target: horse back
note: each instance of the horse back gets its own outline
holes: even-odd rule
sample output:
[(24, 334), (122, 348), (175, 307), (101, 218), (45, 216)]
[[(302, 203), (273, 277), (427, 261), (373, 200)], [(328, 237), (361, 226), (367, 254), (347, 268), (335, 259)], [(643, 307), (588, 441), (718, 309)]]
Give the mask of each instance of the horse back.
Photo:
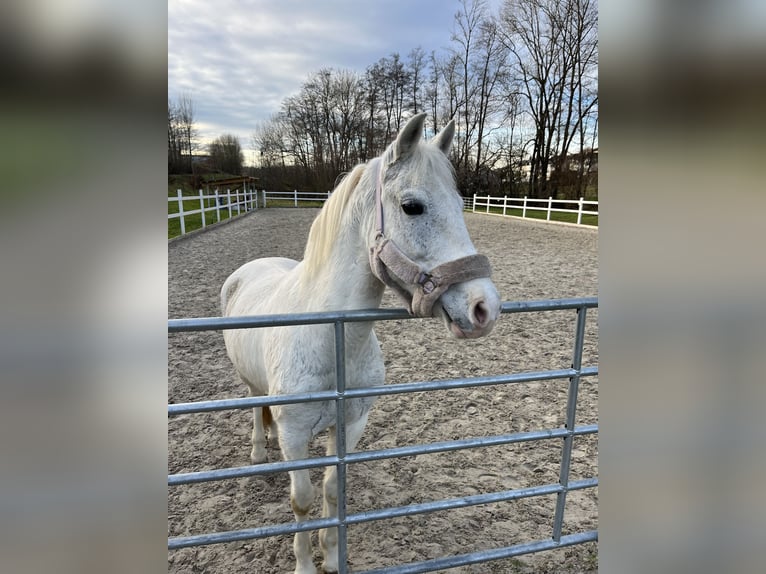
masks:
[(291, 270), (297, 266), (298, 262), (291, 259), (279, 257), (272, 257), (253, 260), (243, 265), (231, 274), (224, 283), (221, 290), (221, 307), (223, 316), (230, 316), (250, 314), (264, 314), (280, 312), (276, 309), (268, 310), (268, 303), (269, 295), (277, 291), (281, 282)]

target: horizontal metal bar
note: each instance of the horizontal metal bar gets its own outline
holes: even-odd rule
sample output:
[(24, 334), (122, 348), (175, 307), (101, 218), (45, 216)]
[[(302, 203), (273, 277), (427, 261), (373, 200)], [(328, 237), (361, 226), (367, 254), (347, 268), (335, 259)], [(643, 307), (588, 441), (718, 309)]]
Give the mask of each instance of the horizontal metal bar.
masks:
[(173, 537), (168, 539), (168, 549), (172, 550), (182, 548), (263, 538), (296, 533), (297, 532), (315, 530), (339, 526), (339, 521), (335, 518), (324, 518), (297, 522), (287, 523), (262, 527), (239, 530), (180, 537)]
[(505, 302), (501, 304), (501, 313), (535, 312), (542, 311), (551, 311), (584, 308), (594, 308), (598, 307), (598, 297), (586, 297), (584, 298), (560, 299), (527, 301)]
[[(344, 395), (347, 399), (371, 396), (379, 396), (418, 392), (504, 384), (513, 384), (558, 379), (567, 379), (578, 374), (574, 369), (557, 370), (466, 378), (415, 382), (371, 387), (347, 389)], [(332, 390), (276, 396), (250, 397), (181, 403), (168, 405), (168, 416), (177, 415), (278, 405), (302, 402), (314, 402), (338, 399), (338, 394)], [(584, 367), (579, 373), (581, 377), (594, 376), (598, 374), (598, 366)]]
[(173, 404), (168, 404), (168, 415), (173, 416), (177, 415), (218, 411), (251, 408), (296, 403), (324, 401), (337, 399), (338, 393), (333, 390), (315, 392), (255, 397), (244, 397)]
[(366, 310), (340, 311), (266, 315), (231, 317), (212, 317), (177, 319), (168, 319), (168, 331), (172, 333), (176, 332), (269, 327), (320, 324), (330, 324), (338, 321), (351, 322), (357, 322), (411, 318), (405, 309), (368, 309)]
[(553, 540), (544, 540), (520, 544), (502, 548), (485, 550), (471, 553), (396, 566), (363, 571), (359, 574), (417, 574), (503, 559), (549, 550), (566, 547), (598, 540), (598, 532), (594, 530), (564, 536), (557, 542)]
[[(571, 432), (566, 428), (548, 429), (503, 435), (463, 439), (369, 451), (347, 453), (344, 459), (346, 464), (368, 462), (401, 457), (440, 453), (471, 448), (497, 446), (557, 438), (563, 438), (570, 435), (577, 436), (598, 433), (598, 424), (578, 426)], [(302, 469), (322, 467), (338, 464), (337, 455), (290, 461), (284, 461), (231, 468), (168, 475), (168, 485), (172, 486), (246, 477)]]
[[(236, 317), (214, 317), (169, 319), (168, 324), (169, 333), (193, 331), (302, 325), (307, 324), (325, 324), (339, 321), (350, 322), (358, 322), (414, 318), (401, 308), (387, 309), (372, 309), (290, 314), (282, 314)], [(595, 296), (584, 298), (560, 299), (516, 302), (506, 302), (501, 305), (501, 313), (510, 313), (548, 311), (598, 307), (598, 300)]]
[[(477, 387), (504, 384), (514, 384), (559, 379), (568, 379), (578, 373), (572, 369), (557, 370), (497, 375), (457, 379), (450, 379), (396, 384), (379, 387), (355, 388), (347, 389), (345, 393), (346, 398), (353, 398), (369, 396), (384, 395), (441, 390), (447, 390), (470, 387)], [(598, 374), (598, 366), (584, 368), (579, 372), (580, 377), (594, 376)]]
[[(565, 488), (558, 484), (551, 484), (526, 488), (455, 498), (351, 514), (346, 517), (345, 524), (349, 525), (427, 513), (451, 510), (464, 507), (503, 502), (525, 498), (554, 494)], [(168, 538), (168, 548), (171, 549), (214, 544), (291, 534), (301, 531), (315, 530), (337, 526), (341, 522), (335, 518), (324, 518), (295, 523), (286, 523), (255, 528), (181, 537)], [(598, 478), (591, 478), (573, 482), (567, 489), (578, 490), (595, 487), (598, 483)]]
[[(472, 506), (502, 502), (526, 498), (556, 494), (566, 488), (557, 483), (553, 484), (462, 497), (450, 499), (445, 499), (399, 507), (389, 507), (377, 510), (362, 512), (348, 516), (346, 522), (351, 524), (395, 518), (405, 516), (450, 510)], [(566, 490), (579, 490), (596, 487), (598, 483), (598, 478), (590, 478), (570, 483)]]

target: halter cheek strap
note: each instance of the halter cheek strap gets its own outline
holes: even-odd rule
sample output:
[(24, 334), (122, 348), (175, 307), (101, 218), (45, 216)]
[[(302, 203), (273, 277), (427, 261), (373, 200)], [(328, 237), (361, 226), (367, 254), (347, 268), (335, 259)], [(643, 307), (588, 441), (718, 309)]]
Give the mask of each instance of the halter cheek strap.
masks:
[[(382, 206), (383, 162), (381, 157), (379, 167), (375, 193), (376, 211), (376, 239), (369, 255), (371, 270), (378, 279), (391, 288), (404, 300), (410, 314), (419, 317), (431, 317), (433, 306), (442, 294), (448, 290), (451, 285), (479, 278), (487, 278), (491, 276), (491, 268), (487, 256), (476, 254), (457, 259), (440, 265), (429, 271), (424, 270), (407, 256), (393, 241), (385, 237)], [(414, 287), (411, 294), (405, 286)]]

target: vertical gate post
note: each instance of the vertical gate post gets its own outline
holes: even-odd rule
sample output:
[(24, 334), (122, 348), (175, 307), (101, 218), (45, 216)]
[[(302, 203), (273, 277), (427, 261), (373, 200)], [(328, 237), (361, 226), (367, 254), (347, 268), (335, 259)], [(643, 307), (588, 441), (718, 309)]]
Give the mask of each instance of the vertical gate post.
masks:
[(565, 427), (568, 432), (563, 441), (559, 482), (564, 489), (558, 493), (555, 511), (553, 530), (553, 538), (557, 543), (561, 538), (564, 513), (569, 482), (569, 475), (574, 434), (577, 400), (582, 362), (587, 308), (583, 306), (577, 309), (577, 316), (575, 340), (573, 353), (572, 368), (575, 373), (569, 380)]
[(527, 196), (525, 195), (523, 199), (522, 218), (526, 218), (527, 202)]
[(579, 199), (578, 206), (577, 225), (581, 224), (582, 215), (583, 209), (583, 203), (584, 199), (585, 198), (581, 197)]
[(552, 204), (552, 196), (549, 196), (548, 201), (547, 211), (547, 215), (546, 220), (549, 221), (550, 221), (551, 212)]
[(344, 322), (340, 320), (334, 323), (335, 331), (336, 369), (336, 389), (337, 393), (336, 406), (336, 455), (338, 459), (337, 467), (337, 516), (339, 523), (337, 530), (338, 558), (338, 574), (347, 574), (347, 537), (346, 514), (346, 464), (345, 459), (346, 455), (345, 386), (345, 343)]

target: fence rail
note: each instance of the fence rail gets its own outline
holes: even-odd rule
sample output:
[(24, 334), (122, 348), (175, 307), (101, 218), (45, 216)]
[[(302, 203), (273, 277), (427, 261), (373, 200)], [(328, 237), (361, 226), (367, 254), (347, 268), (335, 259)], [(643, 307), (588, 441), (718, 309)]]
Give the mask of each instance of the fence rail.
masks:
[[(520, 198), (481, 196), (474, 194), (471, 208), (472, 212), (482, 212), (476, 208), (485, 207), (484, 213), (496, 213), (506, 216), (529, 218), (528, 213), (533, 212), (545, 213), (545, 220), (550, 222), (552, 214), (560, 213), (565, 214), (576, 214), (576, 225), (588, 225), (583, 222), (583, 215), (598, 216), (598, 201), (586, 201), (582, 197), (577, 200), (557, 200), (550, 197), (546, 199), (540, 199), (524, 197)], [(585, 210), (585, 206), (596, 206), (596, 210)], [(564, 205), (569, 207), (554, 207), (557, 205)], [(520, 210), (522, 215), (516, 215)], [(573, 210), (572, 206), (577, 206)]]
[[(334, 465), (338, 467), (338, 516), (297, 523), (269, 525), (250, 529), (168, 538), (168, 549), (174, 549), (290, 534), (300, 531), (337, 527), (339, 539), (339, 573), (346, 573), (346, 528), (353, 524), (531, 497), (556, 495), (556, 503), (550, 538), (519, 544), (368, 571), (367, 573), (419, 573), (523, 555), (598, 540), (598, 531), (594, 530), (561, 535), (567, 492), (598, 487), (598, 477), (589, 477), (570, 481), (569, 473), (574, 437), (599, 433), (597, 424), (576, 426), (575, 415), (580, 379), (598, 375), (598, 366), (582, 366), (587, 310), (599, 306), (596, 297), (507, 303), (502, 304), (501, 313), (520, 313), (571, 310), (576, 313), (574, 341), (571, 366), (565, 369), (424, 382), (416, 382), (368, 388), (346, 388), (344, 345), (346, 323), (410, 318), (404, 309), (387, 309), (242, 317), (218, 317), (173, 319), (168, 321), (168, 333), (308, 324), (333, 324), (335, 329), (336, 366), (338, 377), (336, 390), (272, 397), (248, 397), (168, 405), (168, 416), (310, 401), (336, 401), (337, 433), (345, 429), (345, 400), (351, 398), (491, 385), (517, 384), (556, 379), (569, 380), (565, 427), (367, 451), (345, 452), (345, 437), (337, 436), (337, 455), (169, 475), (168, 487), (218, 480)], [(381, 509), (353, 514), (346, 514), (346, 465), (369, 461), (506, 444), (562, 439), (559, 479), (556, 483)]]
[(331, 191), (323, 192), (300, 192), (296, 190), (284, 192), (262, 190), (262, 206), (266, 207), (269, 199), (279, 202), (279, 205), (283, 205), (286, 201), (293, 204), (294, 207), (298, 207), (300, 202), (319, 202), (324, 203), (331, 195)]

